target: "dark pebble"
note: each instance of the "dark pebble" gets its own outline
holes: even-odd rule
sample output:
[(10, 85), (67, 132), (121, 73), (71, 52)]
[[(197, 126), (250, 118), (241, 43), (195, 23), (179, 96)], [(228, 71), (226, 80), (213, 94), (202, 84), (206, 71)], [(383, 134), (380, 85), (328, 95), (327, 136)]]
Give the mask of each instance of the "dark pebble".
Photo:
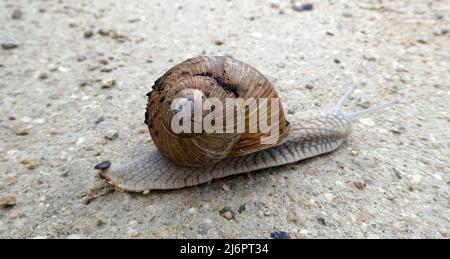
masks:
[(427, 44), (427, 41), (423, 39), (418, 39), (417, 42), (421, 44)]
[(399, 170), (393, 167), (392, 168), (392, 169), (394, 173), (399, 180), (402, 179), (402, 176)]
[(95, 166), (94, 169), (100, 170), (104, 170), (109, 168), (111, 164), (110, 161), (104, 161), (100, 163)]
[(105, 69), (101, 69), (100, 72), (104, 73), (108, 73), (112, 72), (113, 69), (109, 68), (103, 68)]
[(307, 84), (306, 83), (305, 88), (310, 90), (314, 88), (315, 87), (311, 84)]
[(2, 43), (1, 45), (4, 50), (5, 48), (5, 50), (17, 48), (19, 46), (15, 43)]
[(291, 238), (287, 232), (283, 231), (275, 231), (270, 234), (270, 237), (274, 239), (291, 239)]
[(104, 121), (104, 117), (102, 116), (98, 118), (97, 118), (94, 123), (96, 124), (94, 125), (97, 125), (102, 122)]
[(86, 38), (90, 38), (94, 35), (93, 31), (89, 30), (85, 32), (84, 33), (84, 37)]
[(338, 59), (336, 57), (334, 60), (334, 63), (339, 64), (342, 62)]
[(238, 209), (238, 213), (240, 214), (244, 212), (247, 208), (247, 203), (243, 203), (245, 204), (240, 205)]
[(294, 4), (292, 8), (293, 8), (294, 11), (302, 12), (305, 11), (312, 11), (313, 9), (313, 4), (309, 3), (305, 3), (303, 4)]
[(319, 223), (320, 224), (324, 226), (326, 226), (326, 222), (324, 218), (320, 217), (317, 219)]
[(112, 32), (111, 30), (100, 29), (98, 30), (98, 34), (100, 34), (102, 36), (109, 36), (113, 33)]

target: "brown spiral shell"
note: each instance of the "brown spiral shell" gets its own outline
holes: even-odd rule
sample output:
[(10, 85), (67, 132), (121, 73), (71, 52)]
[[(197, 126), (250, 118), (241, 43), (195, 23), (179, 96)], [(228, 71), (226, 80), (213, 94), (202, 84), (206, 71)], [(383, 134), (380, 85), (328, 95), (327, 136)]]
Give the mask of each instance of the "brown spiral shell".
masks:
[[(239, 97), (245, 99), (252, 97), (256, 99), (261, 98), (279, 98), (272, 84), (258, 71), (249, 65), (228, 56), (207, 57), (203, 56), (189, 59), (173, 67), (169, 70), (154, 83), (153, 89), (148, 95), (148, 101), (145, 120), (154, 143), (165, 156), (180, 165), (189, 166), (201, 166), (213, 164), (228, 156), (237, 156), (244, 155), (282, 144), (289, 134), (289, 123), (287, 123), (281, 102), (278, 110), (279, 124), (271, 124), (279, 127), (279, 140), (274, 144), (261, 144), (261, 137), (270, 135), (261, 132), (253, 133), (248, 132), (249, 126), (247, 122), (245, 133), (209, 133), (175, 134), (170, 128), (170, 122), (174, 114), (171, 108), (171, 104), (174, 99), (180, 97), (190, 97), (195, 90), (200, 90), (206, 98), (214, 97), (222, 100), (226, 98)], [(249, 111), (247, 106), (245, 117), (246, 122), (251, 113), (259, 112), (255, 110)]]

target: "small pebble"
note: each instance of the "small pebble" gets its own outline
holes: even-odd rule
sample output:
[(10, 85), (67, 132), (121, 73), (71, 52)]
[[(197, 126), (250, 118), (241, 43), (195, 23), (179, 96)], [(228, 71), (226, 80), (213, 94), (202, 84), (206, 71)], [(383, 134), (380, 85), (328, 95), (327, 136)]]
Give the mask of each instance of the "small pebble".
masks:
[(32, 159), (24, 159), (20, 161), (21, 163), (27, 167), (27, 169), (32, 170), (36, 168), (38, 164), (38, 162), (36, 160)]
[(189, 214), (196, 214), (197, 212), (197, 210), (196, 209), (192, 207), (192, 209), (191, 207), (188, 211)]
[(326, 226), (326, 222), (324, 218), (320, 217), (318, 218), (317, 219), (318, 223), (324, 226)]
[(361, 190), (365, 188), (366, 187), (366, 183), (363, 181), (354, 181), (353, 184), (355, 187)]
[(150, 190), (145, 190), (144, 192), (143, 190), (143, 195), (148, 195), (150, 192)]
[(99, 63), (103, 65), (106, 65), (110, 62), (106, 59), (101, 59), (100, 58)]
[(234, 213), (230, 207), (227, 206), (225, 207), (219, 211), (219, 214), (228, 220), (230, 220), (234, 218)]
[(1, 207), (6, 208), (11, 207), (16, 205), (16, 197), (13, 195), (9, 195), (2, 197), (0, 200), (0, 205)]
[(44, 72), (43, 72), (39, 74), (38, 78), (41, 80), (49, 79), (48, 78), (48, 74)]
[(216, 39), (214, 42), (214, 44), (219, 46), (224, 44), (224, 40), (220, 39)]
[(85, 56), (81, 55), (77, 57), (77, 61), (80, 62), (84, 61), (88, 58)]
[(351, 11), (347, 10), (342, 13), (343, 17), (349, 18), (353, 17), (353, 13)]
[(393, 133), (399, 135), (402, 133), (402, 128), (400, 127), (393, 127), (389, 130)]
[(12, 14), (11, 18), (15, 20), (19, 20), (22, 19), (23, 15), (23, 12), (19, 9), (15, 9)]
[(21, 136), (25, 136), (29, 134), (29, 132), (28, 128), (20, 128), (16, 131), (16, 135)]
[(314, 85), (310, 84), (306, 84), (305, 87), (305, 88), (310, 90), (314, 88)]
[(245, 211), (246, 211), (248, 205), (246, 204), (248, 203), (243, 203), (245, 204), (240, 205), (238, 209), (238, 213), (241, 214)]
[(399, 180), (402, 179), (402, 176), (399, 170), (394, 167), (392, 167), (392, 169), (398, 180), (399, 178)]
[(95, 165), (94, 169), (101, 170), (107, 169), (109, 168), (111, 164), (110, 161), (102, 161), (102, 162), (96, 165)]
[(116, 80), (111, 80), (107, 81), (104, 81), (101, 86), (101, 88), (106, 89), (114, 87), (116, 84)]
[(110, 30), (100, 29), (98, 30), (98, 34), (102, 35), (100, 36), (106, 36), (104, 37), (109, 36), (110, 36), (112, 32)]
[(424, 39), (418, 39), (417, 42), (421, 44), (427, 44), (427, 41)]
[(87, 38), (91, 38), (94, 34), (95, 33), (91, 30), (86, 31), (84, 33), (84, 37)]
[(291, 239), (290, 235), (287, 232), (283, 231), (275, 231), (270, 234), (270, 236), (271, 238), (276, 239)]
[(109, 73), (113, 71), (113, 69), (111, 68), (104, 68), (100, 70), (100, 72), (105, 73)]
[(84, 87), (88, 85), (90, 85), (88, 84), (92, 81), (88, 80), (82, 80), (79, 84), (80, 87)]
[(18, 47), (18, 45), (15, 40), (12, 36), (3, 36), (2, 38), (1, 36), (0, 42), (3, 49), (8, 50), (13, 49)]
[(298, 12), (311, 11), (313, 10), (313, 4), (309, 3), (303, 3), (295, 2), (292, 4), (292, 8), (293, 10)]
[(101, 116), (95, 120), (94, 123), (96, 125), (97, 125), (104, 121), (105, 120), (103, 116)]
[(342, 62), (338, 59), (336, 57), (334, 60), (334, 63), (339, 64)]
[(119, 136), (118, 132), (115, 130), (109, 130), (104, 137), (105, 137), (105, 139), (112, 141), (117, 139)]

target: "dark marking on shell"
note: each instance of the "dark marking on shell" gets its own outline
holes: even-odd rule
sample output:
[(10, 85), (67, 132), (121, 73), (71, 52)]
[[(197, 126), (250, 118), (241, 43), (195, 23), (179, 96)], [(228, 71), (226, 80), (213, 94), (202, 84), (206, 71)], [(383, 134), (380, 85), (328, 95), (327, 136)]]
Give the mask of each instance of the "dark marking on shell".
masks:
[(162, 90), (162, 86), (161, 83), (162, 77), (159, 77), (154, 83), (154, 85), (152, 87), (153, 90), (157, 90), (158, 91)]
[(232, 92), (235, 96), (235, 97), (239, 97), (239, 93), (237, 91), (237, 86), (232, 84), (225, 83), (222, 78), (215, 78), (215, 79), (222, 88), (226, 91)]

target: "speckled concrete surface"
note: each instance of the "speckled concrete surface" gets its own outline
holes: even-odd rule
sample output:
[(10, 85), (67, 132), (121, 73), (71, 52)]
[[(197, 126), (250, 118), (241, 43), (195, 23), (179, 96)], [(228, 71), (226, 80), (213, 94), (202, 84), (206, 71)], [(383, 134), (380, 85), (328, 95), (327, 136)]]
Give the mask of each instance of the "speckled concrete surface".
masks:
[[(310, 11), (294, 11), (291, 1), (127, 1), (21, 1), (3, 0), (0, 4), (0, 35), (3, 46), (0, 50), (0, 199), (0, 237), (8, 238), (269, 238), (273, 231), (285, 231), (293, 238), (448, 238), (450, 234), (450, 74), (450, 1), (309, 1), (315, 7)], [(336, 152), (295, 164), (229, 178), (192, 188), (141, 195), (116, 192), (98, 179), (93, 166), (101, 161), (124, 162), (147, 149), (151, 141), (143, 123), (147, 92), (154, 81), (170, 67), (191, 56), (229, 54), (257, 68), (275, 84), (289, 112), (329, 107), (355, 82), (360, 86), (345, 109), (354, 110), (397, 98), (402, 104), (356, 122), (350, 140)], [(219, 213), (227, 205), (235, 214), (230, 221)], [(106, 134), (114, 140), (105, 140)]]

